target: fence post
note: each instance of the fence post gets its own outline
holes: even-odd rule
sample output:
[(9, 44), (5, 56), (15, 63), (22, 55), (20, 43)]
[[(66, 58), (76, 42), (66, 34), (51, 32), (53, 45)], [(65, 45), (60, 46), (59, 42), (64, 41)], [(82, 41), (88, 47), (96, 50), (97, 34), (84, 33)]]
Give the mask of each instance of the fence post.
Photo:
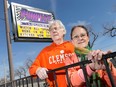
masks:
[(111, 73), (111, 71), (110, 71), (108, 63), (106, 59), (102, 57), (103, 59), (104, 64), (106, 68), (107, 73), (111, 83), (112, 87), (116, 87), (115, 86)]
[(56, 86), (57, 87), (58, 87), (56, 75), (55, 71), (53, 71), (54, 78)]
[(92, 87), (90, 85), (90, 83), (87, 77), (87, 72), (85, 66), (85, 64), (81, 64), (80, 66), (83, 71), (84, 77), (86, 82), (86, 86), (88, 87)]
[(66, 72), (67, 84), (68, 82), (68, 87), (72, 87), (71, 86), (70, 82), (71, 84), (70, 79), (68, 75), (68, 68), (66, 68), (65, 72), (66, 70)]

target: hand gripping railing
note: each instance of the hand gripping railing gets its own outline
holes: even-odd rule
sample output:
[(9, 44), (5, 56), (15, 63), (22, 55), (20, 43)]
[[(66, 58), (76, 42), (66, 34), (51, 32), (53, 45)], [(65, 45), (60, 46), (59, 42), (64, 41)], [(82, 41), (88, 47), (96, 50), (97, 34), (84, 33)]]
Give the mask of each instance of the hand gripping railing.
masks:
[[(46, 73), (54, 73), (55, 76), (54, 76), (56, 87), (58, 87), (58, 84), (57, 84), (55, 72), (61, 70), (65, 70), (66, 71), (66, 75), (68, 84), (68, 87), (71, 87), (71, 85), (68, 75), (68, 68), (75, 67), (76, 66), (80, 66), (82, 69), (84, 74), (85, 82), (86, 80), (86, 85), (87, 87), (91, 87), (90, 84), (90, 83), (87, 77), (87, 72), (86, 71), (85, 64), (93, 63), (90, 61), (92, 60), (87, 60), (80, 62), (65, 66), (51, 70)], [(113, 53), (107, 54), (102, 56), (102, 59), (106, 68), (107, 73), (111, 83), (112, 87), (116, 87), (113, 80), (111, 72), (109, 68), (109, 66), (107, 60), (109, 58), (111, 58), (111, 61), (115, 67), (116, 65), (116, 57), (115, 59), (116, 55), (116, 52), (111, 52)]]

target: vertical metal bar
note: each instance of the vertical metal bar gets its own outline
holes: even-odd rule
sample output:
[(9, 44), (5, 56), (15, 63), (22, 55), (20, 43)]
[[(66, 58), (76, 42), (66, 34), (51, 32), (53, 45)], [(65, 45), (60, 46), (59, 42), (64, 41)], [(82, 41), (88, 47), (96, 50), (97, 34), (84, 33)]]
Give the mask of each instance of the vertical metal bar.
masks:
[(12, 81), (13, 87), (15, 87), (16, 86), (15, 81)]
[(110, 59), (110, 60), (116, 69), (116, 59), (114, 58)]
[(24, 87), (24, 79), (26, 78), (22, 78), (22, 86)]
[(57, 78), (56, 80), (56, 75), (55, 70), (53, 73), (56, 86), (57, 87), (58, 87)]
[(70, 79), (68, 75), (68, 69), (66, 67), (65, 73), (66, 71), (66, 75), (68, 86), (69, 87), (71, 87), (71, 84)]
[(31, 83), (32, 87), (34, 87), (33, 84), (33, 77), (31, 77)]
[(90, 85), (90, 83), (87, 77), (87, 72), (84, 64), (81, 64), (80, 66), (83, 71), (84, 77), (86, 82), (86, 86), (88, 87), (92, 87)]
[(26, 76), (26, 81), (27, 87), (28, 87), (28, 81)]
[(115, 86), (111, 73), (111, 72), (109, 68), (109, 66), (107, 61), (104, 57), (103, 60), (103, 61), (106, 68), (107, 73), (111, 83), (112, 87), (116, 87)]
[(17, 79), (16, 81), (16, 87), (17, 87)]
[(19, 87), (20, 87), (21, 83), (20, 82), (20, 78), (19, 80)]
[(38, 87), (40, 87), (40, 83), (39, 85), (40, 81), (40, 80), (37, 76), (37, 81)]

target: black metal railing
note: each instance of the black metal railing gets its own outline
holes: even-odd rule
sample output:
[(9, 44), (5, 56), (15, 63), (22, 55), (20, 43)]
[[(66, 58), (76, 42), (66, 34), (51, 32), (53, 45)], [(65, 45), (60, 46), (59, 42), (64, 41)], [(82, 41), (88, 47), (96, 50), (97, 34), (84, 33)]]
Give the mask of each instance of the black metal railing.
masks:
[[(14, 82), (9, 82), (5, 84), (0, 85), (0, 87), (49, 87), (45, 80), (41, 80), (36, 76), (29, 76), (27, 77), (26, 77), (19, 79), (12, 81)], [(66, 72), (66, 76), (68, 84), (68, 87), (71, 87), (71, 85), (68, 75), (68, 68), (74, 67), (76, 66), (80, 66), (82, 68), (86, 82), (86, 86), (88, 87), (92, 87), (90, 85), (90, 83), (87, 77), (87, 73), (85, 68), (85, 64), (88, 64), (92, 62), (89, 60), (84, 61), (80, 62), (65, 66), (51, 70), (46, 73), (54, 73), (54, 75), (55, 83), (56, 87), (58, 87), (57, 80), (56, 81), (56, 76), (55, 72), (61, 70), (65, 70)], [(116, 87), (114, 83), (114, 82), (111, 72), (109, 68), (109, 64), (108, 64), (107, 60), (109, 57), (114, 66), (116, 69), (116, 52), (112, 52), (114, 53), (107, 54), (102, 56), (103, 61), (105, 66), (106, 66), (106, 70), (111, 83), (112, 87)]]
[(44, 85), (46, 84), (45, 80), (41, 80), (35, 75), (31, 76), (29, 76), (19, 79), (15, 80), (12, 82), (8, 82), (4, 84), (0, 85), (0, 87), (46, 87)]

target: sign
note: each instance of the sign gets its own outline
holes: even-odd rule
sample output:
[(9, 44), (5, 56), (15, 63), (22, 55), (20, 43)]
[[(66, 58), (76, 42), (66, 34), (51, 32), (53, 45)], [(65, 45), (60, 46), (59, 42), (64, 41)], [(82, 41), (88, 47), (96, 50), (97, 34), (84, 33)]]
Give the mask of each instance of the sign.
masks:
[(48, 22), (52, 20), (54, 20), (54, 16), (52, 12), (49, 12), (41, 9), (35, 8), (28, 6), (19, 4), (12, 2), (11, 3), (12, 16), (13, 22), (13, 31), (14, 41), (30, 42), (34, 41), (35, 42), (39, 41), (42, 42), (51, 42), (52, 40), (50, 36), (49, 30), (48, 29), (49, 25)]

